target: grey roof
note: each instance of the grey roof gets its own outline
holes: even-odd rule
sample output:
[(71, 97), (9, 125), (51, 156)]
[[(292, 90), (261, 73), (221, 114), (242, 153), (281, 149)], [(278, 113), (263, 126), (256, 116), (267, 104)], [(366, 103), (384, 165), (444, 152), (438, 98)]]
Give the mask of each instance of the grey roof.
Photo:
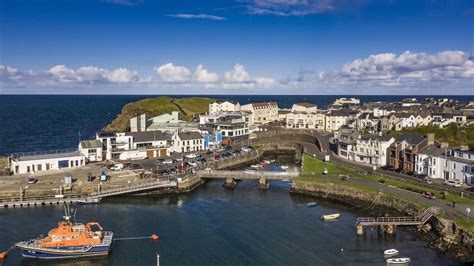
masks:
[(180, 132), (178, 134), (181, 140), (202, 139), (200, 138), (203, 138), (202, 134), (198, 132)]
[(399, 136), (396, 140), (397, 142), (401, 142), (405, 141), (410, 144), (415, 145), (419, 144), (425, 140), (425, 139), (422, 135), (412, 134), (406, 134)]
[(430, 145), (425, 147), (421, 149), (420, 149), (419, 153), (422, 154), (424, 154), (432, 156), (439, 156), (444, 155), (445, 149), (441, 149), (438, 145)]
[(102, 132), (98, 132), (97, 134), (100, 138), (104, 138), (115, 137), (117, 132), (115, 131), (100, 131)]
[(73, 157), (82, 156), (80, 152), (78, 151), (72, 151), (74, 152), (69, 152), (50, 154), (34, 155), (28, 156), (24, 156), (17, 159), (19, 161), (30, 161), (34, 160), (51, 159), (59, 159)]
[(144, 131), (142, 132), (126, 132), (126, 136), (132, 136), (134, 140), (134, 142), (149, 142), (154, 141), (167, 140), (171, 138), (170, 135), (164, 133), (160, 131)]
[(331, 110), (328, 114), (330, 116), (349, 116), (354, 114), (358, 112), (356, 112), (345, 108), (341, 109), (335, 110)]
[(85, 141), (80, 141), (80, 144), (82, 148), (87, 149), (101, 148), (102, 146), (102, 142), (98, 140), (83, 140)]
[(393, 137), (387, 136), (382, 136), (370, 134), (365, 134), (361, 136), (361, 139), (366, 140), (373, 140), (384, 141), (388, 141)]

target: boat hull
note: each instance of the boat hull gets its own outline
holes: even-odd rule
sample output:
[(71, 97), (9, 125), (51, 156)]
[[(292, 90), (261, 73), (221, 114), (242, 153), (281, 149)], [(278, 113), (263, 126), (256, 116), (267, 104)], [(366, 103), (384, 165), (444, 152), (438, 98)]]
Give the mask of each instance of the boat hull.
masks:
[(110, 250), (110, 245), (96, 245), (86, 248), (85, 251), (82, 247), (77, 249), (71, 248), (47, 248), (25, 247), (21, 247), (17, 246), (20, 252), (23, 257), (43, 259), (60, 259), (73, 258), (88, 257), (107, 256)]

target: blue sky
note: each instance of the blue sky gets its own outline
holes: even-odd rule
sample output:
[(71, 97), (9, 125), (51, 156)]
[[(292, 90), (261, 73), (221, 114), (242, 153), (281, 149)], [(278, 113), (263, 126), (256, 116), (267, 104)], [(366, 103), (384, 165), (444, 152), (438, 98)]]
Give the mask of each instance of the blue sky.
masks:
[(474, 1), (427, 1), (313, 0), (267, 0), (207, 1), (183, 0), (179, 1), (121, 0), (41, 1), (3, 0), (0, 4), (0, 93), (111, 93), (150, 94), (175, 93), (232, 94), (238, 93), (261, 94), (268, 93), (291, 94), (332, 94), (337, 93), (364, 94), (474, 94), (473, 32), (474, 12)]

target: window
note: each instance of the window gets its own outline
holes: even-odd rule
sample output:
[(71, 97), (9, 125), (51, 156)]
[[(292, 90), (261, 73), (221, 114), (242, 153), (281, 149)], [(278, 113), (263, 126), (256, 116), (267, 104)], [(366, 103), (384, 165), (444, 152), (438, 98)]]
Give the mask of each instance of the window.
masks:
[(436, 165), (436, 159), (433, 159), (433, 165)]
[(30, 166), (27, 166), (27, 171), (29, 174), (30, 170)]
[(456, 163), (453, 163), (452, 168), (452, 169), (456, 169)]
[(42, 170), (42, 165), (40, 164), (37, 165), (37, 170), (40, 171)]
[(50, 165), (51, 164), (47, 163), (45, 165), (46, 170), (49, 170), (50, 169)]

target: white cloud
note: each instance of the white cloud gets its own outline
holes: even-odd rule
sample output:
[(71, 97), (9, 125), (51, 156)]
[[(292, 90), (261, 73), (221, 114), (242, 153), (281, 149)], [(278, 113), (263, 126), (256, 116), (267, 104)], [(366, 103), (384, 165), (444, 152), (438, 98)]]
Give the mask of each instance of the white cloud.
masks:
[(12, 81), (16, 80), (21, 79), (21, 76), (19, 71), (18, 70), (18, 69), (12, 67), (1, 65), (0, 66), (0, 79), (10, 80)]
[(474, 75), (474, 62), (468, 53), (460, 51), (445, 51), (432, 55), (424, 53), (415, 53), (410, 51), (406, 51), (399, 55), (388, 53), (372, 55), (363, 59), (357, 59), (350, 63), (344, 65), (340, 68), (334, 71), (321, 74), (321, 81), (342, 84), (350, 84), (372, 86), (394, 86), (417, 87), (442, 85), (465, 86), (467, 85), (473, 87)]
[(48, 70), (48, 73), (52, 76), (53, 80), (58, 82), (73, 83), (87, 83), (91, 84), (100, 83), (126, 83), (139, 82), (140, 80), (136, 71), (132, 71), (125, 68), (121, 68), (110, 70), (105, 69), (94, 66), (84, 66), (79, 68), (75, 70), (71, 69), (64, 65), (56, 65)]
[(219, 76), (217, 73), (209, 72), (205, 69), (203, 65), (198, 65), (195, 71), (195, 79), (197, 82), (206, 83), (215, 83), (219, 80)]
[(172, 64), (174, 63), (168, 63), (158, 67), (154, 67), (154, 71), (159, 75), (161, 81), (163, 82), (174, 83), (178, 83), (187, 82), (191, 80), (191, 72), (188, 68), (181, 66), (176, 66)]
[(184, 19), (199, 19), (216, 20), (226, 20), (226, 18), (224, 17), (206, 14), (170, 14), (166, 16), (172, 17)]
[(261, 15), (294, 16), (301, 16), (315, 14), (325, 13), (333, 11), (335, 8), (335, 0), (242, 0), (248, 4), (246, 6), (248, 13), (252, 14)]
[(234, 67), (233, 71), (225, 72), (224, 78), (226, 83), (249, 83), (253, 81), (253, 79), (247, 71), (246, 71), (244, 66), (240, 64), (236, 64)]

